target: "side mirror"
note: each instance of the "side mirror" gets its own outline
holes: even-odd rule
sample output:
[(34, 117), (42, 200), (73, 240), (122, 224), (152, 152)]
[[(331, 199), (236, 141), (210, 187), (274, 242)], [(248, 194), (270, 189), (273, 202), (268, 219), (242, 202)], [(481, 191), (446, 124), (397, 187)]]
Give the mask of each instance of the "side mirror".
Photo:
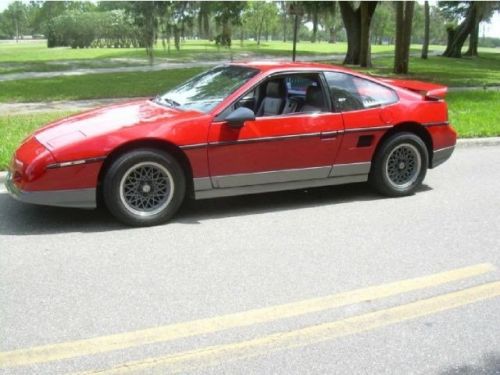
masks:
[(245, 107), (239, 107), (228, 115), (225, 119), (229, 126), (234, 127), (241, 127), (243, 126), (245, 121), (250, 121), (255, 120), (255, 113), (251, 110)]

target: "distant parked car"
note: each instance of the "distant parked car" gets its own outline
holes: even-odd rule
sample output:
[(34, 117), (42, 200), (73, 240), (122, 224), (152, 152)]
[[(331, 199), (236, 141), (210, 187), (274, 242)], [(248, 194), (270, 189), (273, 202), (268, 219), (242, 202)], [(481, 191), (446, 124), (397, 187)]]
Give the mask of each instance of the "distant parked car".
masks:
[(445, 99), (446, 87), (417, 81), (378, 79), (336, 66), (307, 63), (251, 62), (218, 66), (153, 99), (133, 101), (101, 108), (56, 121), (37, 131), (23, 142), (13, 157), (6, 185), (12, 196), (24, 202), (56, 206), (93, 208), (101, 201), (121, 222), (138, 227), (166, 222), (175, 214), (187, 194), (199, 199), (368, 181), (381, 193), (390, 196), (410, 195), (423, 182), (427, 168), (434, 168), (449, 158), (456, 142), (456, 133), (448, 122)]

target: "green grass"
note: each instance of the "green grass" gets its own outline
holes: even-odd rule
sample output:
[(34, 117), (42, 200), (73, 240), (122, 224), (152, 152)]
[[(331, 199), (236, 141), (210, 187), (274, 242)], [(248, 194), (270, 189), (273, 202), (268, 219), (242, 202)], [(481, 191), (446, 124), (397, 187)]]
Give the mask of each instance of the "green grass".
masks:
[(457, 131), (460, 137), (481, 137), (500, 136), (500, 91), (484, 91), (474, 90), (470, 91), (452, 92), (448, 94), (447, 99), (449, 111), (449, 118), (450, 122)]
[[(100, 98), (149, 96), (166, 90), (203, 70), (202, 68), (189, 68), (151, 72), (140, 72), (89, 74), (80, 76), (62, 76), (50, 78), (26, 79), (0, 82), (0, 102), (22, 102), (56, 100), (71, 100)], [(500, 54), (484, 53), (482, 57), (474, 58), (451, 59), (440, 57), (431, 57), (427, 61), (417, 58), (412, 58), (410, 64), (411, 73), (402, 78), (432, 81), (451, 86), (473, 86), (500, 85)], [(357, 69), (372, 74), (386, 76), (395, 76), (391, 73), (392, 59), (388, 58), (374, 59), (374, 67), (370, 69)]]
[[(500, 136), (500, 111), (491, 109), (497, 108), (500, 101), (500, 92), (496, 91), (481, 91), (476, 90), (472, 91), (454, 92), (448, 94), (449, 116), (452, 124), (458, 132), (460, 137), (479, 137)], [(50, 113), (43, 113), (3, 116), (0, 116), (0, 166), (0, 171), (6, 168), (15, 149), (24, 138), (34, 130), (49, 122), (68, 115), (72, 112), (52, 112)]]
[[(407, 79), (417, 79), (445, 84), (445, 85), (458, 87), (469, 86), (500, 85), (500, 51), (496, 53), (486, 52), (481, 53), (479, 57), (446, 58), (439, 56), (432, 56), (425, 60), (415, 57), (410, 58), (409, 74), (402, 76)], [(393, 58), (382, 57), (373, 60), (373, 68), (362, 70), (371, 74), (387, 76), (395, 76), (392, 72)]]
[(42, 113), (21, 115), (3, 116), (0, 117), (0, 170), (5, 170), (10, 162), (13, 153), (25, 137), (44, 124), (65, 116), (69, 115), (71, 112), (53, 112), (49, 113)]
[[(19, 43), (11, 42), (0, 42), (0, 62), (35, 62), (58, 60), (103, 59), (112, 58), (131, 58), (146, 59), (146, 54), (144, 48), (98, 48), (74, 49), (67, 47), (47, 48), (45, 41), (37, 40), (35, 41), (24, 41)], [(187, 40), (182, 43), (180, 51), (176, 51), (172, 46), (170, 53), (162, 47), (161, 43), (157, 43), (155, 50), (155, 56), (159, 58), (178, 58), (182, 59), (191, 58), (212, 58), (212, 55), (219, 55), (226, 57), (232, 54), (245, 53), (255, 53), (279, 56), (291, 56), (292, 42), (273, 41), (261, 42), (260, 46), (254, 41), (244, 41), (242, 46), (239, 40), (234, 39), (231, 49), (219, 48), (212, 42), (205, 40)], [(297, 51), (298, 55), (323, 54), (344, 54), (347, 48), (346, 43), (342, 42), (332, 44), (325, 42), (311, 43), (307, 40), (297, 43)], [(372, 45), (372, 53), (393, 53), (394, 45)], [(442, 50), (444, 46), (431, 46), (430, 50)], [(420, 45), (411, 45), (414, 51), (420, 50)]]
[(22, 102), (56, 100), (68, 100), (102, 98), (151, 96), (162, 92), (182, 82), (203, 70), (199, 68), (180, 69), (151, 72), (138, 72), (93, 74), (78, 76), (66, 76), (38, 79), (28, 79), (0, 82), (0, 102)]

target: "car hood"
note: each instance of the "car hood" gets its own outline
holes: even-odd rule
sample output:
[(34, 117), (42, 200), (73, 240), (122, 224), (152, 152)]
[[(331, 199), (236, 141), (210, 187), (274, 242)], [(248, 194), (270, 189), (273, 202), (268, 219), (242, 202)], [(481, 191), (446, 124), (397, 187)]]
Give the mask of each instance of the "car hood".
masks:
[(50, 150), (60, 147), (64, 147), (87, 139), (110, 134), (125, 128), (148, 125), (157, 126), (171, 125), (183, 120), (194, 118), (201, 116), (200, 112), (179, 110), (171, 107), (167, 107), (157, 104), (150, 100), (142, 100), (129, 102), (107, 106), (68, 117), (49, 124), (39, 130), (34, 134), (37, 140)]

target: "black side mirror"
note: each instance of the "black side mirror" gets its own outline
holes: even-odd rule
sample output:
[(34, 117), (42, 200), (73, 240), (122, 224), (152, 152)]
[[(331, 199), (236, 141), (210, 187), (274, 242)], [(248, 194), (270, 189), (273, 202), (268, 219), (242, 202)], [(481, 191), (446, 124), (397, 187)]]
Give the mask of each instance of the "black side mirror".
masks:
[(229, 126), (234, 127), (241, 127), (243, 126), (245, 121), (250, 121), (255, 120), (255, 113), (251, 110), (245, 107), (239, 107), (228, 115), (225, 119)]

